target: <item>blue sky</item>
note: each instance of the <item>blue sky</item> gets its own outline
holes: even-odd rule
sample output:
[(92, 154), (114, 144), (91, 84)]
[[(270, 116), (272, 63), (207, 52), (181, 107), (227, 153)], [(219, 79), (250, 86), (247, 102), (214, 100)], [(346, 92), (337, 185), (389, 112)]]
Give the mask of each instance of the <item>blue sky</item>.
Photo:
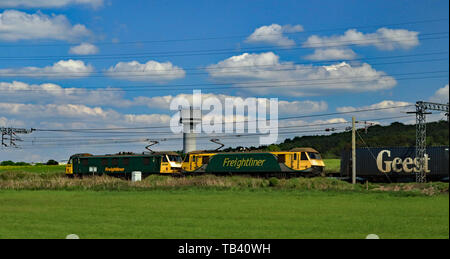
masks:
[[(201, 85), (197, 89), (218, 96), (278, 98), (285, 102), (280, 117), (296, 114), (314, 114), (401, 105), (421, 100), (448, 102), (448, 1), (165, 1), (65, 0), (56, 5), (52, 0), (0, 0), (0, 126), (50, 129), (121, 127), (167, 125), (167, 116), (173, 115), (161, 101), (165, 97), (193, 93), (176, 85)], [(15, 159), (34, 161), (52, 158), (63, 159), (72, 153), (81, 152), (104, 153), (128, 150), (141, 152), (143, 144), (98, 146), (89, 145), (75, 148), (50, 146), (45, 148), (46, 152), (38, 155), (28, 141), (56, 136), (48, 133), (37, 132), (25, 137), (24, 150), (0, 149), (0, 160)], [(244, 85), (286, 84), (283, 80), (298, 80), (299, 83), (271, 88), (238, 88)], [(364, 118), (378, 118), (402, 115), (403, 110), (360, 115)], [(229, 67), (258, 64), (255, 68), (237, 72)], [(320, 122), (349, 120), (349, 116), (326, 117)], [(181, 143), (161, 144), (161, 149), (181, 149)], [(221, 89), (206, 90), (201, 84), (220, 84)], [(130, 74), (130, 70), (146, 68), (143, 75)], [(314, 123), (318, 119), (305, 119), (291, 124)], [(82, 89), (76, 95), (61, 88)], [(234, 146), (241, 141), (230, 141), (226, 145)], [(278, 69), (265, 70), (269, 63)], [(66, 133), (65, 138), (81, 138)], [(132, 86), (145, 86), (137, 92)], [(117, 90), (103, 92), (107, 86)], [(49, 85), (58, 88), (48, 92)], [(217, 50), (206, 54), (200, 51)], [(203, 54), (187, 55), (196, 51)], [(82, 45), (77, 51), (71, 48)]]

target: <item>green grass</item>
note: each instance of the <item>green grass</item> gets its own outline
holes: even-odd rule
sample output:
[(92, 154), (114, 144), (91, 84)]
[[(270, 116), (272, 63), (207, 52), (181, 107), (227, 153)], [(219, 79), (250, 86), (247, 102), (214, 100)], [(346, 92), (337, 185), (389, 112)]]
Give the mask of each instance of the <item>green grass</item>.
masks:
[(107, 191), (0, 191), (0, 238), (65, 238), (66, 235), (74, 233), (85, 239), (90, 238), (364, 238), (369, 234), (376, 234), (383, 238), (449, 238), (449, 195), (403, 197), (386, 193), (341, 193), (337, 192), (262, 190), (216, 190), (192, 188), (185, 190), (164, 190), (119, 192)]
[(25, 172), (29, 173), (48, 174), (61, 174), (65, 173), (65, 165), (57, 165), (53, 166), (41, 165), (37, 165), (33, 166), (0, 166), (0, 175), (1, 173), (10, 172)]
[(324, 159), (325, 167), (326, 165), (325, 170), (326, 172), (335, 173), (339, 173), (340, 171), (340, 159)]

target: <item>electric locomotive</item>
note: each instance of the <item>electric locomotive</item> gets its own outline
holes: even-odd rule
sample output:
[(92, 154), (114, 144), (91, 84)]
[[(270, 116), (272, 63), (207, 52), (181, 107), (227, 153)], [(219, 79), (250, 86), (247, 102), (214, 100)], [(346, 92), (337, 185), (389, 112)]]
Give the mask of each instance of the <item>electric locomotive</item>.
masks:
[(66, 175), (71, 176), (98, 175), (109, 175), (130, 178), (132, 171), (140, 171), (144, 177), (153, 174), (176, 174), (181, 172), (182, 160), (181, 156), (177, 153), (173, 152), (157, 152), (155, 153), (145, 153), (141, 154), (127, 153), (121, 153), (113, 155), (99, 155), (95, 156), (90, 154), (78, 154), (71, 156), (66, 167)]
[(187, 154), (182, 165), (182, 173), (191, 175), (204, 173), (217, 174), (235, 174), (258, 175), (289, 176), (317, 176), (323, 173), (325, 165), (318, 151), (312, 148), (297, 148), (289, 151), (273, 152), (250, 152), (228, 153), (210, 152), (200, 151)]

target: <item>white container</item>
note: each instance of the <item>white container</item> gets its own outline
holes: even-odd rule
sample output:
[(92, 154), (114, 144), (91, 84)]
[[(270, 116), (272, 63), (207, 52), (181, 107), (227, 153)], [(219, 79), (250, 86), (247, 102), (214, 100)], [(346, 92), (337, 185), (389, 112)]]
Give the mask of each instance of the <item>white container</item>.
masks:
[(139, 171), (133, 171), (131, 175), (132, 175), (132, 182), (138, 182), (142, 180), (142, 173)]

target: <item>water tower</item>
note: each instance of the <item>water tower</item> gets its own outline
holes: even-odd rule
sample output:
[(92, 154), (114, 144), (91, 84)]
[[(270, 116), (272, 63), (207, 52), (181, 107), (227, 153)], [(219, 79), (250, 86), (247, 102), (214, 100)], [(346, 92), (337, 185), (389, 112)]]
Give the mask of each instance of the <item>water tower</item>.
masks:
[(186, 154), (193, 151), (197, 151), (196, 140), (197, 133), (200, 133), (200, 128), (202, 121), (202, 113), (200, 109), (190, 107), (189, 109), (185, 109), (180, 111), (181, 115), (180, 123), (183, 124), (183, 152)]

